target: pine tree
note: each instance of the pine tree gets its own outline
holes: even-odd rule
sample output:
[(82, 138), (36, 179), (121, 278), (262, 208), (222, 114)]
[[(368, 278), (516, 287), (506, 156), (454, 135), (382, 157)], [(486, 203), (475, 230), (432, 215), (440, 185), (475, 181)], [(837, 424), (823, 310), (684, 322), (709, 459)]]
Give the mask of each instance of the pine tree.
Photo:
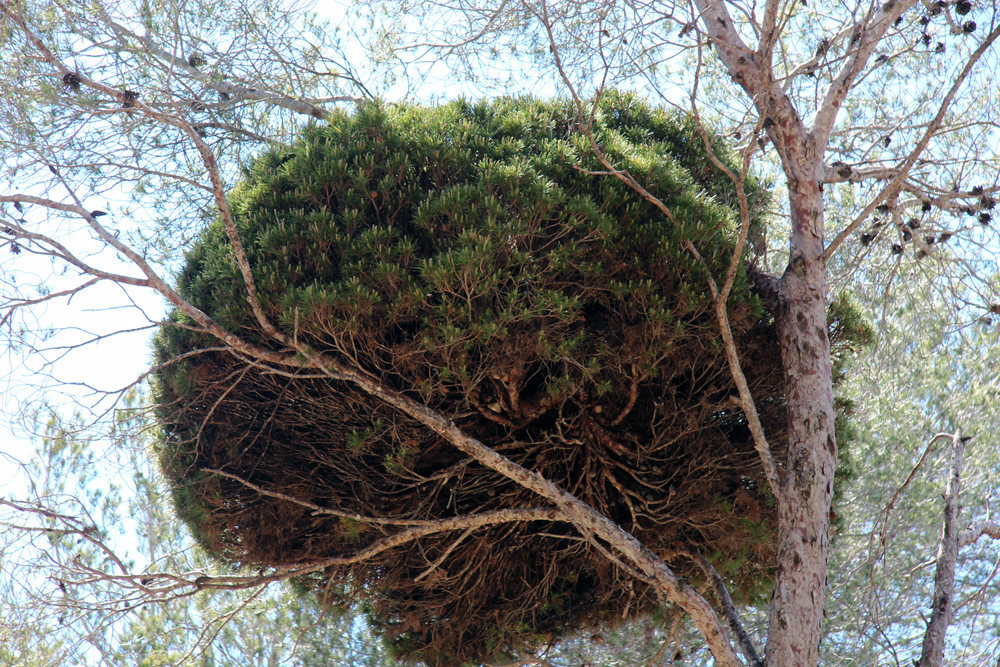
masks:
[[(694, 553), (711, 559), (741, 600), (763, 600), (772, 581), (774, 510), (744, 416), (729, 400), (735, 394), (706, 285), (707, 272), (724, 273), (733, 251), (737, 228), (731, 182), (711, 163), (690, 119), (651, 108), (629, 95), (609, 94), (597, 110), (598, 140), (613, 159), (672, 209), (672, 220), (612, 175), (594, 175), (602, 167), (573, 127), (578, 121), (573, 104), (519, 98), (433, 107), (373, 104), (306, 131), (295, 147), (260, 158), (232, 196), (235, 220), (252, 266), (264, 316), (307, 349), (337, 354), (385, 386), (412, 396), (521, 465), (555, 480), (640, 538), (681, 572), (696, 573)], [(480, 468), (425, 428), (336, 377), (281, 375), (219, 350), (180, 312), (158, 338), (162, 464), (174, 483), (179, 508), (206, 549), (233, 563), (272, 566), (361, 551), (394, 532), (390, 525), (537, 507), (534, 495)], [(488, 659), (590, 623), (608, 623), (660, 605), (650, 586), (623, 586), (620, 569), (580, 542), (573, 525), (546, 520), (498, 524), (466, 540), (446, 531), (357, 562), (334, 563), (308, 580), (322, 596), (364, 597), (377, 626), (393, 638), (401, 654), (435, 663)], [(245, 289), (221, 220), (206, 231), (180, 275), (179, 292), (224, 326), (265, 347), (272, 341), (243, 295)], [(731, 325), (770, 434), (779, 442), (785, 419), (774, 323), (742, 271), (729, 303)], [(763, 235), (766, 188), (749, 184), (754, 231)]]

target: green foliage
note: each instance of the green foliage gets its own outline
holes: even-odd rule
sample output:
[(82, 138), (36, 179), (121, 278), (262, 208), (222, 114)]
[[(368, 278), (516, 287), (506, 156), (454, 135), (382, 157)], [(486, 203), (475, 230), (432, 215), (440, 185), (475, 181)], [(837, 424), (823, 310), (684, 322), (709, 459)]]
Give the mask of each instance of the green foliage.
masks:
[[(734, 394), (706, 281), (725, 275), (737, 230), (734, 185), (713, 165), (691, 120), (644, 105), (633, 96), (611, 93), (599, 105), (594, 137), (611, 161), (631, 175), (671, 211), (670, 217), (606, 171), (580, 135), (573, 105), (520, 98), (428, 108), (373, 103), (309, 128), (291, 150), (262, 155), (230, 198), (266, 315), (287, 334), (421, 400), (509, 458), (559, 483), (663, 554), (681, 544), (714, 556), (741, 600), (759, 599), (772, 577), (774, 511), (744, 417), (728, 400)], [(537, 506), (539, 500), (523, 489), (471, 463), (437, 436), (345, 382), (273, 375), (211, 348), (218, 343), (186, 327), (166, 327), (156, 341), (159, 370), (160, 461), (176, 485), (177, 505), (205, 548), (231, 562), (269, 566), (358, 551), (394, 529), (318, 516), (297, 503), (259, 496), (239, 483), (202, 472), (218, 467), (288, 496), (362, 515), (403, 519), (434, 519), (491, 509)], [(485, 527), (463, 541), (450, 534), (430, 536), (348, 567), (331, 568), (308, 583), (321, 592), (329, 586), (367, 599), (373, 620), (403, 655), (436, 664), (489, 659), (590, 623), (612, 623), (659, 605), (649, 588), (623, 586), (620, 572), (577, 537), (574, 527), (559, 523)], [(208, 227), (180, 273), (178, 290), (230, 330), (261, 345), (274, 346), (249, 309), (244, 286), (221, 221)], [(729, 305), (732, 330), (772, 441), (780, 444), (785, 424), (780, 366), (773, 327), (741, 268)], [(754, 234), (761, 236), (766, 191), (752, 177), (747, 184)], [(690, 240), (704, 257), (698, 262), (683, 246)], [(679, 557), (670, 563), (684, 574), (692, 564)], [(721, 159), (734, 162), (722, 144), (712, 147)]]
[[(996, 316), (968, 306), (955, 310), (954, 294), (939, 287), (960, 274), (958, 263), (925, 264), (901, 268), (895, 285), (860, 281), (857, 290), (870, 318), (878, 322), (879, 343), (855, 358), (841, 390), (855, 405), (850, 427), (858, 433), (854, 447), (856, 482), (847, 486), (839, 509), (846, 526), (831, 552), (829, 637), (822, 643), (825, 654), (848, 665), (870, 665), (888, 661), (885, 637), (893, 638), (891, 648), (898, 656), (919, 657), (923, 635), (912, 631), (912, 620), (927, 612), (934, 598), (935, 569), (926, 565), (939, 547), (944, 506), (942, 496), (950, 480), (951, 438), (941, 438), (920, 461), (934, 434), (959, 431), (973, 439), (967, 445), (961, 488), (961, 527), (995, 516), (996, 481), (1000, 476), (1000, 412), (995, 408), (1000, 394), (1000, 334)], [(1000, 552), (997, 541), (984, 538), (959, 550), (959, 575), (955, 586), (972, 584), (977, 591), (956, 607), (948, 633), (963, 639), (948, 650), (948, 665), (977, 665), (994, 663), (999, 619), (1000, 584), (993, 575)]]
[[(841, 504), (845, 491), (858, 474), (854, 453), (859, 435), (855, 420), (855, 402), (844, 394), (841, 386), (846, 378), (846, 370), (849, 363), (865, 350), (872, 347), (876, 339), (876, 335), (868, 317), (852, 295), (846, 291), (840, 293), (830, 303), (828, 310), (828, 323), (830, 334), (834, 385), (837, 392), (835, 398), (836, 418), (835, 427), (838, 446), (838, 459), (834, 490), (833, 504), (835, 508)], [(844, 519), (834, 510), (831, 514), (831, 535), (835, 538), (844, 528)]]
[[(308, 130), (293, 153), (264, 155), (233, 197), (266, 311), (288, 330), (308, 334), (365, 331), (373, 339), (395, 328), (432, 320), (439, 323), (420, 340), (423, 347), (438, 349), (447, 369), (460, 375), (463, 356), (496, 341), (495, 333), (538, 319), (548, 320), (548, 331), (570, 327), (596, 283), (611, 293), (604, 299), (629, 298), (639, 310), (682, 322), (703, 311), (708, 301), (704, 268), (680, 247), (680, 238), (694, 239), (718, 276), (728, 257), (720, 249), (731, 238), (733, 215), (723, 204), (733, 186), (714, 175), (702, 144), (686, 121), (646, 107), (630, 97), (612, 96), (605, 102), (598, 137), (610, 158), (663, 200), (681, 223), (675, 227), (616, 178), (597, 178), (577, 168), (602, 169), (580, 138), (572, 135), (574, 119), (571, 108), (524, 100), (506, 100), (490, 105), (454, 104), (431, 110), (373, 104)], [(214, 225), (188, 262), (179, 283), (198, 305), (235, 330), (253, 325), (221, 225)], [(536, 289), (536, 285), (573, 283), (574, 289)], [(685, 297), (663, 309), (670, 290)], [(700, 189), (712, 182), (713, 196)], [(639, 276), (623, 271), (635, 267)]]

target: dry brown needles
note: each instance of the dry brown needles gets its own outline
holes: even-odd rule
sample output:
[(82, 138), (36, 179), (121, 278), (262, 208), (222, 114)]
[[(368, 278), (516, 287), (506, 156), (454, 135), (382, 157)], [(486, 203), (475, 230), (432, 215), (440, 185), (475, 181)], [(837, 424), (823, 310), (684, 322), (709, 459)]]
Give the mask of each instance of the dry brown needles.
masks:
[[(673, 225), (616, 179), (584, 173), (600, 167), (574, 129), (577, 119), (571, 106), (524, 99), (426, 108), (374, 104), (308, 130), (292, 151), (263, 157), (231, 198), (266, 313), (288, 336), (426, 404), (496, 451), (567, 489), (625, 528), (684, 575), (699, 576), (685, 553), (693, 550), (710, 558), (744, 601), (759, 598), (772, 579), (774, 510), (743, 415), (729, 399), (736, 394), (720, 345), (705, 277), (723, 273), (734, 241), (733, 185), (713, 168), (690, 122), (613, 93), (599, 107), (597, 137), (609, 156), (670, 207), (680, 224)], [(348, 383), (319, 376), (315, 369), (268, 368), (231, 352), (203, 351), (219, 345), (178, 314), (158, 339), (162, 465), (173, 482), (180, 512), (209, 551), (234, 564), (270, 567), (351, 556), (420, 522), (545, 506), (532, 493), (478, 465), (430, 431)], [(573, 628), (616, 621), (659, 606), (648, 588), (614, 563), (570, 522), (537, 519), (439, 531), (328, 569), (301, 583), (332, 602), (361, 601), (402, 654), (437, 664), (487, 659), (560, 636)], [(221, 225), (210, 226), (190, 255), (177, 287), (189, 300), (242, 336), (279, 349), (253, 319)], [(781, 443), (784, 420), (780, 363), (771, 320), (741, 274), (730, 301), (730, 321), (748, 380), (772, 443)], [(766, 193), (752, 180), (747, 186), (758, 229)], [(699, 263), (681, 248), (681, 239), (693, 240), (705, 260)]]

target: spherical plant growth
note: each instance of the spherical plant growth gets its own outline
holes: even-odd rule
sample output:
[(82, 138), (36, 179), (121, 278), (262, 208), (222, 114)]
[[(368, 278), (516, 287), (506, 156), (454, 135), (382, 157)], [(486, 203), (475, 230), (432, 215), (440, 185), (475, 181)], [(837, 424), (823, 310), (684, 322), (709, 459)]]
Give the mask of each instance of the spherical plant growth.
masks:
[[(260, 158), (230, 198), (266, 314), (286, 335), (428, 405), (494, 450), (562, 486), (628, 530), (683, 575), (698, 576), (688, 551), (710, 557), (740, 600), (758, 600), (770, 587), (776, 513), (743, 415), (729, 399), (735, 395), (709, 293), (708, 276), (723, 277), (735, 243), (737, 201), (734, 186), (713, 164), (691, 120), (646, 106), (628, 95), (608, 94), (597, 109), (595, 139), (606, 155), (670, 208), (672, 219), (605, 170), (581, 134), (572, 105), (519, 99), (425, 107), (373, 103), (308, 128), (293, 148)], [(208, 551), (237, 566), (277, 566), (357, 553), (401, 526), (353, 520), (313, 510), (315, 506), (365, 516), (418, 522), (498, 509), (546, 507), (547, 502), (473, 461), (432, 432), (347, 382), (328, 379), (315, 369), (269, 368), (227, 351), (179, 312), (157, 338), (161, 464), (174, 484), (178, 509)], [(348, 565), (328, 568), (298, 583), (337, 603), (360, 600), (401, 655), (433, 664), (488, 660), (588, 624), (613, 622), (658, 606), (652, 591), (608, 560), (568, 523), (526, 522), (431, 535)], [(280, 350), (255, 320), (221, 222), (208, 226), (179, 275), (178, 290), (194, 304), (244, 339)], [(783, 450), (783, 380), (773, 323), (741, 272), (728, 305), (732, 330), (771, 443)], [(755, 237), (761, 238), (766, 191), (752, 178), (747, 187)], [(278, 495), (268, 495), (205, 469), (220, 469)], [(723, 160), (733, 160), (723, 144), (712, 147)], [(683, 245), (688, 240), (700, 251), (699, 261)]]

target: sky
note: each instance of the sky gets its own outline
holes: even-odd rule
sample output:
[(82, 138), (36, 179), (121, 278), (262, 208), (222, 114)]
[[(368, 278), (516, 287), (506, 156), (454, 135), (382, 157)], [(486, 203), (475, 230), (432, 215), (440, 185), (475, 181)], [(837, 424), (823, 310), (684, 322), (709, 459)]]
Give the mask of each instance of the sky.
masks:
[[(5, 418), (0, 423), (0, 453), (10, 461), (27, 462), (33, 447), (23, 424), (25, 406), (46, 404), (68, 416), (78, 411), (99, 414), (110, 407), (109, 397), (129, 386), (148, 368), (150, 357), (150, 322), (159, 320), (164, 312), (163, 299), (150, 290), (103, 282), (67, 298), (54, 299), (31, 312), (33, 319), (21, 323), (37, 332), (45, 328), (61, 330), (45, 342), (42, 353), (27, 353), (23, 350), (4, 349), (0, 355), (0, 375), (3, 385), (0, 395), (0, 410)], [(48, 260), (38, 256), (28, 263), (24, 255), (18, 258), (18, 279), (30, 284), (33, 276), (43, 277), (54, 294), (82, 282), (70, 273), (53, 276)], [(0, 487), (4, 493), (13, 495), (25, 483), (14, 467), (0, 466)], [(89, 256), (91, 260), (108, 267), (117, 267), (132, 276), (137, 273), (105, 250)]]

